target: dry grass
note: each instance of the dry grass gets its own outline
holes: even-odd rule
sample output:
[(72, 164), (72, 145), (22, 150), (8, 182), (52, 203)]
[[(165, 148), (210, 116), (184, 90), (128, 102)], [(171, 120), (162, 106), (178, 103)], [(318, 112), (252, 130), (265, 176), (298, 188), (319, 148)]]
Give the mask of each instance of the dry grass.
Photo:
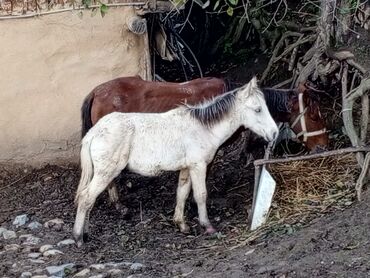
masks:
[(345, 155), (328, 157), (303, 161), (275, 164), (269, 165), (269, 171), (277, 182), (277, 186), (273, 200), (272, 208), (266, 224), (254, 231), (248, 231), (238, 238), (231, 239), (232, 245), (229, 249), (231, 250), (248, 244), (270, 233), (280, 232), (289, 233), (293, 232), (295, 225), (302, 226), (309, 220), (334, 208), (341, 209), (353, 203), (355, 196), (355, 184), (360, 172), (358, 168), (356, 159), (354, 154), (347, 154)]
[(345, 154), (347, 155), (336, 156), (303, 161), (299, 161), (287, 163), (273, 164), (269, 167), (271, 173), (277, 183), (277, 189), (274, 198), (273, 208), (270, 214), (269, 220), (277, 220), (294, 217), (302, 217), (313, 212), (317, 213), (326, 211), (330, 207), (350, 204), (355, 194), (354, 188), (359, 171), (354, 154)]

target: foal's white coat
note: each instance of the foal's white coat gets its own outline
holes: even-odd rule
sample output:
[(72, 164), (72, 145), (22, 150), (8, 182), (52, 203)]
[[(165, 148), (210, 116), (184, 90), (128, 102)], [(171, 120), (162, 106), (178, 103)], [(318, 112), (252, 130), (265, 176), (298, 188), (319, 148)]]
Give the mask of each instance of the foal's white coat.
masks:
[[(78, 208), (73, 233), (78, 245), (82, 245), (83, 228), (87, 229), (89, 213), (98, 195), (104, 191), (112, 180), (126, 167), (133, 172), (147, 176), (156, 176), (162, 171), (180, 171), (174, 220), (180, 227), (182, 231), (188, 230), (184, 217), (184, 205), (192, 186), (194, 198), (198, 206), (199, 220), (201, 225), (207, 228), (208, 233), (214, 231), (207, 215), (206, 203), (207, 193), (205, 181), (207, 164), (211, 162), (219, 146), (223, 143), (241, 126), (248, 128), (269, 141), (274, 140), (278, 134), (278, 129), (267, 108), (263, 95), (259, 90), (254, 77), (249, 83), (236, 92), (234, 102), (230, 109), (217, 121), (209, 125), (203, 123), (191, 114), (188, 107), (183, 106), (165, 113), (154, 114), (148, 113), (112, 113), (104, 117), (87, 133), (82, 142), (81, 157), (82, 174), (76, 197)], [(224, 96), (220, 97), (196, 107), (205, 109)]]

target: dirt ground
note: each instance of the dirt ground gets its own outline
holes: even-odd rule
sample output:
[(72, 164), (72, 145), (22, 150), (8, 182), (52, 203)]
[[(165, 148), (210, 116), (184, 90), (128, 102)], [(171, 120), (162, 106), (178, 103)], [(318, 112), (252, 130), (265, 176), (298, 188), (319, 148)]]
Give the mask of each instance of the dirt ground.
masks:
[[(124, 261), (141, 263), (145, 266), (136, 277), (221, 277), (368, 277), (370, 273), (370, 248), (368, 228), (370, 224), (369, 209), (370, 194), (366, 191), (364, 200), (360, 203), (355, 203), (345, 210), (336, 210), (293, 229), (276, 229), (269, 231), (266, 235), (247, 244), (242, 243), (247, 233), (247, 212), (251, 204), (253, 177), (253, 165), (243, 166), (238, 157), (224, 156), (218, 159), (210, 171), (207, 185), (209, 192), (208, 212), (219, 233), (212, 237), (204, 235), (196, 220), (197, 211), (194, 202), (189, 197), (186, 214), (192, 228), (191, 235), (184, 235), (178, 231), (171, 221), (175, 205), (176, 173), (170, 173), (154, 178), (145, 178), (129, 173), (121, 181), (121, 198), (130, 210), (129, 217), (122, 217), (107, 201), (107, 193), (101, 194), (91, 214), (91, 228), (89, 241), (80, 249), (72, 245), (63, 250), (64, 254), (50, 259), (48, 264), (76, 263), (77, 271), (95, 263), (117, 262)], [(66, 223), (61, 231), (40, 230), (36, 236), (42, 237), (44, 243), (71, 238), (71, 232), (75, 214), (73, 200), (79, 177), (78, 166), (47, 166), (41, 169), (14, 168), (7, 166), (1, 167), (0, 184), (0, 227), (11, 228), (15, 216), (25, 213), (33, 220), (43, 223), (51, 219), (60, 218)], [(6, 242), (0, 239), (0, 276), (18, 277), (23, 270), (20, 262), (16, 268), (13, 263), (23, 260), (21, 252), (1, 252), (8, 243), (17, 243), (17, 239)], [(118, 277), (126, 277), (131, 274), (130, 270), (126, 270)], [(132, 184), (131, 189), (124, 185), (128, 183)]]

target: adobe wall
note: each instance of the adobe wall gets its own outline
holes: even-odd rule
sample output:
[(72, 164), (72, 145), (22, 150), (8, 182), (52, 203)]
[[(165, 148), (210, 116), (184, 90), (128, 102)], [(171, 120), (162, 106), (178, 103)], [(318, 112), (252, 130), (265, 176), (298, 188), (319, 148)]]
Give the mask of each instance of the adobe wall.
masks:
[(18, 162), (35, 165), (41, 165), (48, 162), (55, 163), (69, 161), (78, 162), (80, 137), (80, 109), (83, 99), (96, 85), (119, 76), (138, 74), (146, 78), (150, 58), (146, 54), (148, 49), (147, 40), (142, 36), (131, 33), (126, 26), (126, 20), (135, 14), (133, 7), (122, 7), (118, 8), (110, 8), (103, 19), (99, 13), (92, 18), (91, 11), (85, 11), (81, 19), (75, 11), (24, 19), (0, 20), (0, 87), (0, 162)]

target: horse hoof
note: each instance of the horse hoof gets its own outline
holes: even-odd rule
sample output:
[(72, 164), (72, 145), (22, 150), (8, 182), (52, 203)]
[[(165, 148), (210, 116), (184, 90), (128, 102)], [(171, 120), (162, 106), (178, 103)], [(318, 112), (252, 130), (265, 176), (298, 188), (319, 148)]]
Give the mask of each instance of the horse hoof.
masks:
[(218, 231), (214, 228), (212, 227), (214, 226), (208, 226), (207, 228), (206, 226), (206, 230), (205, 233), (209, 235), (211, 235), (217, 232)]
[(79, 248), (83, 245), (84, 241), (84, 235), (76, 235), (74, 234), (73, 236), (75, 240), (77, 247)]
[(126, 206), (122, 206), (119, 211), (120, 211), (121, 215), (124, 216), (124, 217), (128, 215), (129, 210)]
[(121, 204), (117, 204), (119, 203), (115, 204), (115, 207), (118, 212), (123, 216), (127, 216), (128, 214), (129, 209), (125, 206)]
[(190, 232), (190, 227), (186, 224), (181, 224), (180, 227), (180, 231), (184, 234), (189, 234)]

